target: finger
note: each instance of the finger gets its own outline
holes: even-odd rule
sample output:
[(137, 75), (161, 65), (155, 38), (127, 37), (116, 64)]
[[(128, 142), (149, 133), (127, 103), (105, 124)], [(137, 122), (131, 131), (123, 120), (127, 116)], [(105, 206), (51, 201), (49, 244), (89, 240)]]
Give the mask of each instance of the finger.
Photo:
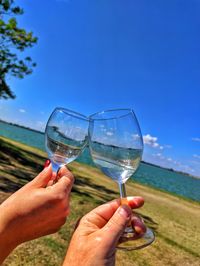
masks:
[(66, 166), (62, 166), (59, 170), (57, 175), (57, 179), (59, 179), (63, 176), (73, 175), (72, 174), (70, 170), (69, 172), (69, 170)]
[(112, 246), (116, 244), (117, 244), (118, 241), (123, 232), (127, 225), (130, 220), (132, 212), (129, 206), (125, 205), (121, 205), (113, 215), (106, 225), (101, 229), (102, 235), (104, 239), (108, 246)]
[(44, 168), (42, 172), (38, 173), (40, 174), (38, 175), (32, 180), (31, 185), (35, 186), (36, 187), (46, 187), (49, 181), (51, 180), (52, 176), (52, 168), (51, 163), (49, 166)]
[(51, 178), (48, 182), (46, 186), (47, 187), (51, 186), (55, 183), (57, 182), (57, 174), (54, 172), (52, 172), (52, 177)]
[(146, 231), (146, 227), (142, 219), (142, 218), (135, 214), (134, 213), (131, 217), (131, 224), (136, 234), (139, 236), (143, 235)]
[(71, 172), (69, 171), (64, 173), (66, 173), (66, 175), (62, 176), (58, 181), (57, 183), (53, 185), (52, 190), (57, 193), (65, 193), (66, 195), (66, 196), (71, 192), (72, 186), (74, 182), (74, 178)]
[(134, 209), (142, 207), (144, 204), (144, 199), (142, 197), (136, 196), (134, 197), (127, 197), (128, 202), (128, 206), (129, 205), (131, 209)]
[(120, 201), (118, 200), (114, 200), (112, 201), (99, 206), (87, 214), (81, 219), (81, 223), (87, 223), (85, 224), (91, 223), (89, 224), (95, 225), (99, 228), (101, 228), (105, 225), (115, 212), (118, 208), (120, 205)]
[(68, 176), (68, 175), (72, 175), (72, 174), (68, 169), (66, 166), (62, 166), (58, 171), (58, 172), (55, 177), (54, 181), (56, 181), (54, 183), (58, 182), (61, 177), (65, 175)]
[(54, 184), (54, 180), (51, 179), (47, 184), (46, 188), (50, 187)]
[[(121, 204), (121, 200), (119, 199), (117, 199), (102, 205), (96, 208), (89, 213), (85, 216), (84, 215), (83, 222), (85, 218), (87, 221), (85, 222), (89, 222), (96, 225), (97, 227), (102, 228), (109, 220), (110, 219)], [(142, 197), (127, 197), (127, 202), (128, 200), (129, 207), (133, 209), (141, 207), (144, 203), (144, 201)]]
[(48, 167), (50, 165), (51, 161), (48, 159), (47, 159), (44, 164), (44, 168)]

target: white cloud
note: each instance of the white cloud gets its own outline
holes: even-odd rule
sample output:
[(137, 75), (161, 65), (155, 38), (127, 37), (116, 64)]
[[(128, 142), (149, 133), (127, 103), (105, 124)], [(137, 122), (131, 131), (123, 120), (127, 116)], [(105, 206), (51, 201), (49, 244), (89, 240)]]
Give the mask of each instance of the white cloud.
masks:
[(159, 160), (165, 160), (166, 158), (162, 155), (164, 154), (159, 153), (153, 154), (151, 154)]
[(21, 113), (25, 113), (27, 111), (24, 109), (19, 109), (20, 114)]
[(158, 154), (153, 154), (154, 156), (161, 157), (163, 155), (160, 153), (156, 153)]
[[(158, 142), (157, 143), (158, 138), (156, 137), (154, 137), (149, 134), (145, 135), (143, 137), (144, 144), (145, 144), (151, 147), (156, 148), (160, 148), (160, 146)], [(163, 148), (162, 145), (161, 147)]]
[(106, 131), (106, 135), (109, 136), (113, 136), (113, 132), (108, 131), (107, 133)]
[(134, 141), (138, 141), (140, 139), (140, 135), (138, 134), (132, 134), (131, 137), (132, 137)]
[(200, 159), (200, 155), (194, 154), (193, 157), (199, 159)]
[(152, 147), (157, 147), (158, 145), (157, 141), (157, 137), (153, 137), (149, 134), (145, 135), (143, 137), (144, 144), (146, 144)]
[(172, 147), (172, 145), (164, 145), (164, 149), (165, 148), (171, 149)]
[(200, 138), (196, 137), (191, 139), (194, 141), (199, 142), (200, 142)]
[(166, 157), (161, 153), (153, 153), (155, 154), (151, 154), (159, 160), (163, 162), (165, 162), (165, 166), (170, 167), (172, 167), (172, 165), (181, 166), (183, 165), (179, 162), (175, 160), (174, 160), (170, 157)]
[[(161, 165), (159, 166), (164, 167), (172, 169), (183, 172), (189, 173), (196, 176), (200, 178), (200, 154), (193, 154), (195, 155), (194, 159), (192, 160), (186, 160), (181, 161), (176, 158), (174, 158), (170, 156), (166, 156), (162, 154), (163, 153), (159, 151), (161, 150), (157, 150), (157, 152), (151, 153), (145, 152), (143, 157), (144, 161), (146, 161), (152, 163), (156, 165)], [(196, 156), (199, 156), (198, 159)], [(154, 152), (156, 150), (155, 148)]]
[(144, 144), (145, 144), (153, 148), (156, 148), (162, 150), (165, 148), (172, 148), (172, 146), (170, 145), (162, 145), (158, 143), (158, 138), (156, 137), (154, 137), (149, 134), (143, 136), (143, 140)]

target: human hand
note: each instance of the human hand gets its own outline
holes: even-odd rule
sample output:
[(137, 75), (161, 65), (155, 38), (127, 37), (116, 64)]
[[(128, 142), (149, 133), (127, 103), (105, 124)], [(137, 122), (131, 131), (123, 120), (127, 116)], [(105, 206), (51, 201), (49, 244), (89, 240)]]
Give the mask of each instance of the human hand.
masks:
[[(74, 179), (72, 173), (65, 167), (61, 168), (58, 174), (57, 182), (54, 185), (52, 179), (55, 179), (55, 172), (53, 175), (51, 165), (49, 165), (34, 179), (12, 195), (0, 205), (0, 264), (3, 259), (6, 256), (18, 245), (23, 242), (30, 240), (49, 234), (53, 233), (59, 230), (61, 226), (65, 223), (67, 215), (69, 214), (69, 198)], [(4, 245), (5, 250), (2, 249)]]
[(144, 203), (143, 198), (139, 197), (129, 197), (127, 198), (129, 206), (125, 205), (120, 206), (120, 200), (115, 200), (100, 206), (90, 212), (81, 219), (77, 228), (72, 237), (65, 259), (63, 266), (72, 266), (79, 265), (94, 266), (115, 265), (115, 255), (116, 247), (121, 236), (127, 224), (131, 221), (132, 225), (137, 233), (137, 237), (141, 236), (145, 233), (146, 229), (141, 219), (135, 215), (132, 215), (131, 207), (132, 209), (141, 207)]

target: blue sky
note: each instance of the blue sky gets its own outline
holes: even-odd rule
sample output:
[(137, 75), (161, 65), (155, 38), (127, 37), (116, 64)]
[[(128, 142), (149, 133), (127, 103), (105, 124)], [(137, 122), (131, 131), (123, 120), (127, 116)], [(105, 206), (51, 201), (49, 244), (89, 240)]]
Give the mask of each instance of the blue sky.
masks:
[(138, 118), (144, 138), (145, 146), (143, 159), (150, 162), (188, 172), (200, 177), (200, 48), (200, 0), (170, 0), (166, 1), (154, 0), (65, 0), (33, 1), (15, 0), (19, 5), (24, 8), (25, 14), (19, 18), (19, 25), (33, 31), (39, 39), (38, 44), (33, 48), (25, 52), (38, 64), (33, 74), (23, 80), (9, 79), (8, 81), (17, 97), (15, 100), (0, 100), (0, 118), (42, 130), (51, 111), (57, 106), (69, 108), (88, 115), (100, 110), (120, 107), (133, 108)]

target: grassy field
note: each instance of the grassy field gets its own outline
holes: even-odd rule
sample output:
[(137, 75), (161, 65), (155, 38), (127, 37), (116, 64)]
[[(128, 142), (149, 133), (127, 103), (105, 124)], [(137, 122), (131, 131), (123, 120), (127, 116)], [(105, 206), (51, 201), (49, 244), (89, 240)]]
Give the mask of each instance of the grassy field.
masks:
[[(141, 185), (127, 182), (127, 195), (142, 195), (145, 199), (145, 204), (139, 212), (143, 217), (150, 227), (154, 229), (156, 233), (156, 241), (150, 246), (142, 250), (129, 252), (117, 251), (117, 265), (122, 266), (124, 265), (149, 266), (177, 265), (184, 266), (188, 265), (193, 266), (200, 266), (200, 204), (182, 199), (166, 193)], [(76, 179), (71, 198), (71, 213), (66, 223), (58, 233), (23, 244), (14, 251), (5, 262), (4, 265), (14, 266), (15, 265), (35, 265), (39, 266), (46, 265), (52, 266), (61, 265), (76, 221), (83, 215), (96, 206), (114, 198), (118, 197), (118, 187), (113, 181), (106, 177), (98, 169), (75, 162), (69, 165)], [(0, 202), (7, 198), (8, 196), (34, 177), (41, 170), (45, 160), (46, 154), (36, 149), (0, 137)]]

